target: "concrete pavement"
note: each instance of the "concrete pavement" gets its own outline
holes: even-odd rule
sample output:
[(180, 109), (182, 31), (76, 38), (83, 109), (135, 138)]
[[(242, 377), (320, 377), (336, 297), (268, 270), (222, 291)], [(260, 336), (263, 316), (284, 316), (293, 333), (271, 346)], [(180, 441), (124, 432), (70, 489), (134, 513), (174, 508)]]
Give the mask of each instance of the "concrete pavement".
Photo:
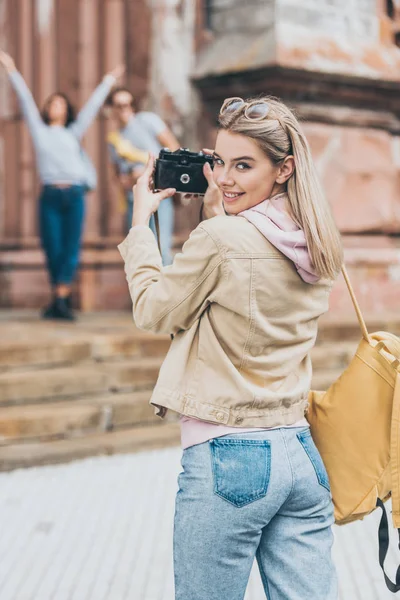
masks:
[[(172, 448), (135, 454), (92, 458), (67, 464), (33, 468), (0, 474), (0, 600), (174, 600), (172, 569), (172, 528), (176, 480), (180, 467), (180, 448)], [(362, 522), (335, 529), (334, 557), (339, 572), (340, 600), (388, 600), (395, 597), (386, 590), (377, 559), (377, 513)], [(265, 600), (258, 573), (255, 567), (249, 583), (245, 600)], [(388, 571), (393, 574), (396, 555), (396, 543), (393, 535)]]

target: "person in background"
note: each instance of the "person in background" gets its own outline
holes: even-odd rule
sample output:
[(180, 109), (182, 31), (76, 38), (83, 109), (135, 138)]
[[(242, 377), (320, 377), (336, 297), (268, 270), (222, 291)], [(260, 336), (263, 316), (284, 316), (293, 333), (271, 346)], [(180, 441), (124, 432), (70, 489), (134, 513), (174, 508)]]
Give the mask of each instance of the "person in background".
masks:
[(49, 319), (74, 320), (75, 316), (71, 306), (71, 287), (78, 269), (85, 210), (85, 192), (90, 186), (89, 179), (93, 179), (93, 168), (81, 147), (81, 141), (85, 133), (97, 115), (112, 87), (125, 70), (122, 65), (104, 77), (76, 118), (73, 106), (65, 94), (58, 92), (53, 93), (45, 102), (40, 114), (31, 93), (10, 55), (0, 50), (0, 63), (8, 73), (10, 81), (18, 97), (22, 111), (32, 137), (42, 188), (39, 201), (39, 229), (41, 244), (45, 254), (52, 291), (52, 299), (49, 305), (42, 310), (42, 318)]
[[(174, 135), (159, 116), (152, 112), (136, 111), (133, 94), (125, 87), (117, 87), (112, 91), (107, 100), (107, 106), (112, 110), (112, 116), (118, 127), (118, 131), (110, 133), (108, 140), (111, 160), (114, 165), (117, 178), (127, 202), (126, 219), (126, 230), (128, 231), (131, 226), (134, 199), (133, 198), (132, 188), (143, 171), (148, 158), (148, 152), (158, 156), (160, 149), (166, 146), (173, 151), (179, 149), (179, 143)], [(169, 265), (172, 261), (171, 252), (174, 223), (174, 211), (172, 198), (168, 198), (161, 205), (159, 211), (160, 232), (162, 255), (164, 265)], [(154, 217), (150, 223), (151, 230), (155, 233)]]

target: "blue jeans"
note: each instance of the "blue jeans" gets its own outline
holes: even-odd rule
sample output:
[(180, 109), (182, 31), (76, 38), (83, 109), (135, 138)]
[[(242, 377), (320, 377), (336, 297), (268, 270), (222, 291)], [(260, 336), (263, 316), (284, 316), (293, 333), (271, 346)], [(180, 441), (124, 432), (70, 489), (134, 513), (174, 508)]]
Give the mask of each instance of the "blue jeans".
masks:
[[(160, 233), (160, 241), (163, 263), (163, 265), (168, 265), (172, 263), (172, 257), (171, 253), (174, 224), (174, 208), (172, 198), (168, 198), (162, 201), (158, 210)], [(131, 227), (133, 211), (133, 193), (128, 191), (127, 198), (126, 228), (127, 233)], [(150, 227), (156, 237), (154, 217), (151, 217), (150, 222)]]
[(331, 558), (333, 509), (327, 474), (308, 428), (280, 429), (269, 431), (228, 435), (184, 450), (176, 504), (174, 531), (174, 560), (176, 600), (243, 600), (253, 562), (257, 559), (267, 600), (336, 600), (338, 592), (335, 569)]
[(85, 211), (84, 192), (83, 186), (76, 185), (66, 188), (59, 188), (45, 184), (39, 202), (39, 223), (41, 242), (46, 258), (50, 279), (52, 287), (61, 284), (70, 284), (74, 279), (78, 267)]

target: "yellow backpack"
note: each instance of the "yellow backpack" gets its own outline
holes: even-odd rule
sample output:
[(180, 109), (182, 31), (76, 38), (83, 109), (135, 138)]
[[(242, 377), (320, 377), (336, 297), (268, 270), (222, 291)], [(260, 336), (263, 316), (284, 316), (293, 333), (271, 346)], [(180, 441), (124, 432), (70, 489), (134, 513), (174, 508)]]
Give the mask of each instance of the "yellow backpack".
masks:
[(383, 512), (379, 530), (379, 561), (384, 573), (386, 585), (391, 592), (400, 591), (400, 566), (397, 572), (395, 584), (388, 578), (384, 570), (384, 563), (389, 545), (389, 535), (387, 515), (383, 504), (391, 495), (393, 524), (396, 529), (400, 527), (400, 339), (391, 333), (381, 332), (369, 334), (344, 266), (342, 271), (356, 311), (363, 337), (351, 362), (339, 378), (325, 392), (311, 391), (309, 397), (309, 409), (306, 416), (310, 424), (312, 436), (326, 467), (330, 481), (337, 525), (342, 525), (364, 517), (380, 506)]

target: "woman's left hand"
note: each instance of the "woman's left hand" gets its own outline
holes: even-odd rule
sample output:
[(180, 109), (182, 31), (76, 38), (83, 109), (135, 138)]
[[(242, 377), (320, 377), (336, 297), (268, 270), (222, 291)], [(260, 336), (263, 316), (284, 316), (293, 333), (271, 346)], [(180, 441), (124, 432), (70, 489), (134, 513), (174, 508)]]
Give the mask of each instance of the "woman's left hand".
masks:
[(155, 193), (152, 189), (152, 178), (154, 167), (154, 157), (150, 154), (148, 162), (143, 173), (138, 179), (136, 184), (133, 188), (134, 204), (132, 223), (132, 227), (139, 225), (148, 225), (152, 215), (158, 208), (162, 200), (172, 196), (176, 193), (175, 188), (171, 188)]

